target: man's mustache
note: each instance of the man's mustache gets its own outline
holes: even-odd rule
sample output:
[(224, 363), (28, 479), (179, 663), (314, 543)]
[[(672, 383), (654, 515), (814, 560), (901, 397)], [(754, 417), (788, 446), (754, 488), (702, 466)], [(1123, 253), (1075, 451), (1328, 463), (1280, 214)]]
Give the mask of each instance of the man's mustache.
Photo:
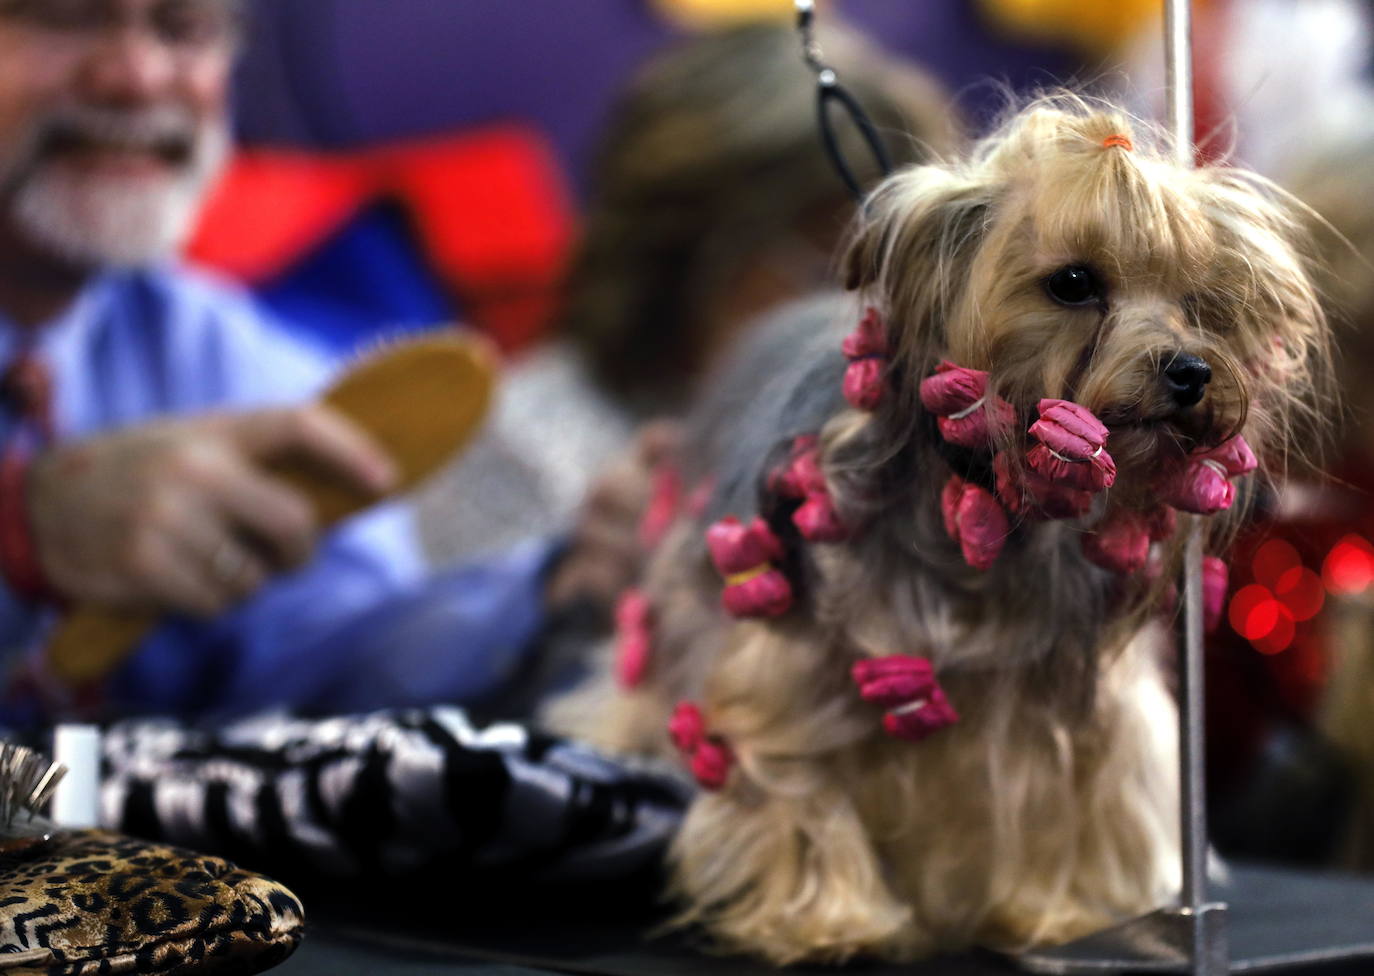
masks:
[(1, 154), (5, 157), (0, 168), (0, 198), (13, 196), (24, 185), (37, 176), (47, 163), (69, 151), (122, 149), (155, 153), (176, 171), (178, 177), (188, 179), (201, 176), (215, 166), (219, 157), (217, 131), (198, 122), (191, 111), (175, 105), (122, 109), (80, 105), (69, 105), (53, 108), (31, 125)]
[(189, 111), (174, 105), (127, 110), (79, 106), (71, 106), (52, 111), (40, 120), (34, 130), (30, 144), (32, 161), (38, 162), (65, 151), (88, 149), (118, 150), (153, 153), (172, 165), (185, 165), (191, 162), (195, 153), (199, 131), (196, 120)]

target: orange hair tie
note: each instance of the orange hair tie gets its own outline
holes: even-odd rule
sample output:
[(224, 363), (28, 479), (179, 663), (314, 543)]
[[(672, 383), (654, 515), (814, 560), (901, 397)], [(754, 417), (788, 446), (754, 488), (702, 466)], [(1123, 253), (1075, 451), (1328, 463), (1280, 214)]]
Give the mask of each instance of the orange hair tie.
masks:
[(1129, 151), (1133, 149), (1133, 145), (1131, 141), (1127, 136), (1120, 134), (1114, 134), (1105, 138), (1102, 142), (1103, 148), (1120, 147)]

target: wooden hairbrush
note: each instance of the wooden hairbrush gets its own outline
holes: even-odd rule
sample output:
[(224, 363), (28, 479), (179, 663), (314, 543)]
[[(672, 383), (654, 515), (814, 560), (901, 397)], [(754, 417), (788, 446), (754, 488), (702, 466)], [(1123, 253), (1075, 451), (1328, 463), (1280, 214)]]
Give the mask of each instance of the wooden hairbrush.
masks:
[[(391, 344), (361, 360), (323, 395), (321, 401), (343, 414), (387, 451), (400, 475), (391, 496), (409, 490), (465, 446), (485, 415), (494, 382), (494, 355), (485, 341), (470, 335), (448, 333)], [(48, 666), (57, 677), (72, 683), (86, 683), (103, 677), (126, 657), (160, 620), (155, 612), (83, 605), (74, 608), (57, 623), (46, 647)], [(324, 475), (306, 461), (283, 458), (269, 466), (273, 474), (306, 496), (313, 503), (321, 525), (326, 527), (381, 500)]]

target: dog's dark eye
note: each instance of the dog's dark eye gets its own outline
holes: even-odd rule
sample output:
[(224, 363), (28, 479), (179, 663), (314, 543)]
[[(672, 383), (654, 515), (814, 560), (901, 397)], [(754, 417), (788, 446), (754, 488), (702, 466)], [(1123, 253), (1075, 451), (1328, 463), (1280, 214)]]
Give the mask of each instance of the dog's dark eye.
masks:
[(1088, 268), (1080, 266), (1067, 266), (1056, 271), (1047, 278), (1044, 283), (1046, 291), (1054, 301), (1067, 306), (1081, 306), (1099, 303), (1103, 297), (1103, 291), (1096, 275)]

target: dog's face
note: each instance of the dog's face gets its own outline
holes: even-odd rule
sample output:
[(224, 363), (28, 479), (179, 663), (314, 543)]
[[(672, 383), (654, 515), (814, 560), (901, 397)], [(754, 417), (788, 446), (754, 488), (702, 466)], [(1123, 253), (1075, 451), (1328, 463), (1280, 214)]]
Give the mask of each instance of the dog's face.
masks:
[(1143, 484), (1166, 456), (1217, 444), (1242, 431), (1258, 450), (1279, 458), (1326, 362), (1326, 327), (1300, 252), (1300, 221), (1261, 179), (1226, 168), (1183, 169), (1141, 142), (1123, 116), (1075, 101), (1033, 106), (977, 146), (970, 159), (952, 165), (919, 167), (893, 177), (875, 196), (847, 258), (851, 284), (874, 290), (896, 340), (898, 363), (914, 387), (940, 357), (989, 371), (999, 393), (1032, 419), (1037, 400), (1052, 396), (1082, 403), (1108, 425), (1122, 488)]

